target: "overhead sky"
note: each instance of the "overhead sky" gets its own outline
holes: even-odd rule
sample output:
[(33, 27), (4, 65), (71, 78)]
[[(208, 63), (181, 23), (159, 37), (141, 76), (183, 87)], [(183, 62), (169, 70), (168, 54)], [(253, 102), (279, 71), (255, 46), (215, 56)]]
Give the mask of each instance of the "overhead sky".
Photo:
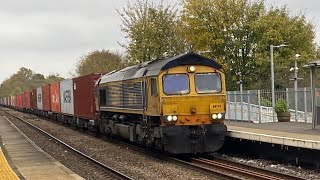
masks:
[[(0, 83), (14, 73), (21, 67), (25, 67), (42, 74), (46, 76), (52, 73), (58, 73), (66, 78), (70, 77), (70, 72), (74, 71), (75, 65), (81, 56), (95, 49), (109, 49), (124, 52), (118, 42), (125, 42), (124, 37), (120, 30), (121, 20), (116, 10), (125, 5), (128, 0), (53, 0), (0, 0), (1, 4), (0, 9)], [(306, 14), (308, 19), (316, 25), (317, 36), (316, 41), (320, 45), (320, 11), (317, 10), (320, 5), (320, 1), (316, 0), (309, 0), (305, 1), (301, 0), (267, 0), (267, 4), (282, 5), (287, 5), (293, 14), (302, 12)], [(180, 2), (180, 0), (174, 0), (175, 2)]]

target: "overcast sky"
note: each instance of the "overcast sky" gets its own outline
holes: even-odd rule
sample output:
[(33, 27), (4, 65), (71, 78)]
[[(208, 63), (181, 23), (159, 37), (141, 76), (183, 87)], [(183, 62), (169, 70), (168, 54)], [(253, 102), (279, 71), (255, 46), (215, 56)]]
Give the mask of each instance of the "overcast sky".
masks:
[[(74, 71), (75, 65), (81, 56), (95, 49), (109, 49), (124, 52), (117, 42), (124, 42), (124, 36), (120, 30), (121, 21), (116, 11), (117, 8), (120, 8), (126, 4), (127, 0), (26, 0), (0, 0), (1, 4), (0, 9), (0, 83), (14, 73), (21, 67), (25, 67), (42, 74), (46, 76), (52, 73), (58, 73), (66, 78), (70, 77), (69, 72)], [(317, 35), (316, 42), (320, 45), (320, 12), (318, 9), (320, 6), (320, 1), (316, 0), (309, 0), (305, 1), (301, 0), (267, 0), (267, 3), (277, 5), (287, 5), (290, 10), (294, 13), (304, 12), (307, 16), (316, 26)], [(174, 1), (179, 2), (179, 0)]]

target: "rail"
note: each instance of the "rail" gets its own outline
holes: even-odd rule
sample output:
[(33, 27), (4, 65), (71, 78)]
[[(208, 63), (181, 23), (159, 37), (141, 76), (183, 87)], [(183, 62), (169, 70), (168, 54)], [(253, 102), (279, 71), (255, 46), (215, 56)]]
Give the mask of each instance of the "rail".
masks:
[(236, 177), (247, 179), (278, 180), (302, 180), (303, 178), (293, 176), (277, 172), (259, 168), (257, 167), (247, 165), (224, 159), (219, 158), (215, 158), (212, 160), (204, 158), (192, 158), (191, 161), (192, 163), (197, 164), (204, 167), (216, 170), (220, 170), (220, 171), (230, 175)]
[(57, 142), (61, 144), (67, 148), (71, 150), (77, 154), (83, 157), (97, 165), (105, 169), (115, 176), (119, 179), (128, 180), (132, 180), (132, 178), (110, 167), (95, 159), (94, 159), (88, 155), (85, 154), (74, 148), (70, 145), (57, 138), (54, 136), (38, 127), (37, 127), (21, 118), (6, 111), (2, 110), (1, 111), (6, 113), (15, 118), (19, 120), (33, 128), (47, 136), (53, 139)]

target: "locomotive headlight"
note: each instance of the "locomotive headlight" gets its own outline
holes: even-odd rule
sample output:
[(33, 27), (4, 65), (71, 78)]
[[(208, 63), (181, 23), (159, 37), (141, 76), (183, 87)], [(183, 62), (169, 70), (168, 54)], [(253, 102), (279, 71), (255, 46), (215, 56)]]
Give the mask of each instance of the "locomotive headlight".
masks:
[(172, 116), (172, 120), (175, 121), (177, 121), (178, 117), (176, 116)]
[(189, 72), (195, 72), (195, 66), (189, 66), (188, 69)]
[(212, 114), (211, 116), (213, 120), (214, 118), (214, 120), (218, 118), (218, 115), (217, 114)]
[(167, 119), (169, 122), (173, 120), (173, 116), (169, 115), (168, 117), (167, 115)]
[(221, 119), (223, 115), (220, 113), (217, 115), (218, 119)]

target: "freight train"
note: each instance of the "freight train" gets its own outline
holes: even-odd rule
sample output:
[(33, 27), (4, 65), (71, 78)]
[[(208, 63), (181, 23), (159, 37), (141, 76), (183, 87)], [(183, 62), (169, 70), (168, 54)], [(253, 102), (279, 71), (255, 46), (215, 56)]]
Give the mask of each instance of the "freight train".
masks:
[(174, 57), (146, 62), (102, 75), (97, 73), (65, 80), (47, 85), (13, 96), (0, 98), (0, 104), (20, 110), (44, 116), (93, 131), (108, 135), (119, 136), (133, 142), (175, 154), (204, 153), (216, 152), (224, 143), (225, 134), (227, 130), (224, 121), (226, 110), (226, 96), (225, 75), (221, 65), (215, 61), (194, 53), (186, 53)]

